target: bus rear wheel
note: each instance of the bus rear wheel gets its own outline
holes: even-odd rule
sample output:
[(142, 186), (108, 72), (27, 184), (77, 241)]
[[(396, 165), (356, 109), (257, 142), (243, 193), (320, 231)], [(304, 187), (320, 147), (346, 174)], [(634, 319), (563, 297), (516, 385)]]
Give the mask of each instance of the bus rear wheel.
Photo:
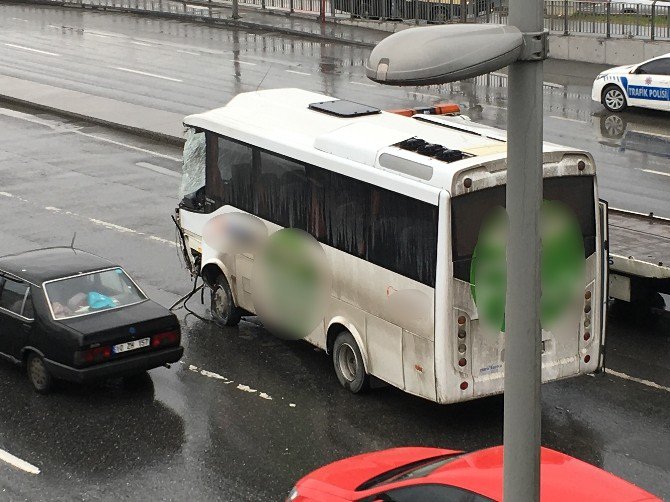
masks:
[(333, 363), (336, 375), (341, 385), (353, 393), (365, 392), (369, 387), (369, 375), (366, 373), (362, 355), (357, 343), (353, 336), (347, 331), (343, 331), (337, 335), (333, 347), (332, 353)]
[(211, 289), (211, 301), (210, 305), (211, 315), (215, 322), (224, 326), (235, 326), (239, 324), (241, 317), (241, 310), (235, 305), (231, 289), (227, 280), (223, 274), (218, 276)]

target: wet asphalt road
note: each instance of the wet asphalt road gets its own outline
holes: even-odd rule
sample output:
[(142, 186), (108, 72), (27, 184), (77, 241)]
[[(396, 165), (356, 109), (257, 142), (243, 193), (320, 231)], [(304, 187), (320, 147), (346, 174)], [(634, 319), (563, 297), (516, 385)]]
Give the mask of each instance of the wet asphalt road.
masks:
[[(364, 48), (302, 40), (266, 32), (258, 33), (128, 15), (85, 12), (78, 10), (0, 4), (0, 73), (15, 77), (184, 114), (221, 106), (237, 93), (262, 88), (299, 87), (371, 104), (387, 109), (455, 100), (473, 120), (504, 128), (506, 123), (506, 76), (497, 74), (446, 86), (416, 89), (397, 89), (374, 84), (365, 78), (362, 65), (369, 51)], [(667, 195), (670, 182), (670, 114), (639, 110), (617, 115), (607, 114), (601, 105), (591, 102), (590, 91), (593, 78), (604, 66), (551, 61), (545, 62), (545, 140), (585, 149), (593, 153), (598, 164), (601, 196), (609, 201), (611, 206), (670, 217), (670, 199)]]
[[(502, 441), (502, 397), (497, 397), (451, 406), (439, 406), (387, 387), (356, 397), (339, 387), (327, 355), (305, 343), (279, 341), (253, 322), (242, 322), (239, 328), (221, 329), (181, 311), (186, 351), (182, 364), (151, 371), (144, 385), (128, 390), (118, 381), (88, 388), (63, 384), (55, 395), (35, 395), (21, 370), (0, 360), (0, 448), (38, 467), (42, 473), (31, 476), (0, 461), (0, 501), (69, 501), (73, 500), (260, 501), (281, 500), (298, 477), (327, 462), (360, 452), (400, 445), (430, 445), (470, 450), (498, 444)], [(167, 306), (191, 289), (187, 273), (179, 265), (170, 215), (176, 203), (177, 178), (169, 173), (178, 170), (180, 151), (95, 127), (16, 109), (0, 108), (0, 255), (42, 246), (68, 244), (76, 230), (78, 246), (122, 263), (150, 296)], [(543, 443), (609, 470), (667, 499), (670, 493), (670, 319), (662, 318), (652, 326), (619, 313), (610, 317), (608, 329), (608, 365), (616, 374), (586, 376), (543, 386)], [(191, 306), (206, 316), (196, 297)]]

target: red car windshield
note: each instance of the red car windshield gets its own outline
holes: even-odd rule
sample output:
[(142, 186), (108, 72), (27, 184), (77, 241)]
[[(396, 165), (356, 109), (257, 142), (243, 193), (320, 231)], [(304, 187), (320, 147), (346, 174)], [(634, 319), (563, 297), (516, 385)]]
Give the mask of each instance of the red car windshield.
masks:
[(416, 462), (402, 466), (386, 472), (367, 481), (356, 488), (356, 492), (366, 490), (383, 485), (427, 476), (444, 465), (462, 456), (462, 454), (448, 454)]

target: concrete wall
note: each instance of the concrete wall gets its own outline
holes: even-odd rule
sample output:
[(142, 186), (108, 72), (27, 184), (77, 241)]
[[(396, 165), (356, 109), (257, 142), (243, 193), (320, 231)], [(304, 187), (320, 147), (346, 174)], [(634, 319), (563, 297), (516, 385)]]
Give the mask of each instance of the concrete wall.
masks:
[[(593, 35), (569, 35), (549, 34), (549, 58), (612, 65), (616, 66), (635, 63), (668, 53), (670, 53), (670, 41), (648, 41), (635, 39), (617, 38), (606, 38)], [(354, 19), (337, 19), (338, 24), (369, 28), (392, 33), (413, 27), (414, 23), (402, 22), (381, 22), (372, 20)]]
[(549, 57), (556, 59), (561, 59), (611, 65), (622, 65), (635, 63), (670, 52), (670, 41), (648, 41), (632, 39), (612, 38), (608, 39), (591, 36), (568, 35), (568, 36), (551, 34), (549, 38)]

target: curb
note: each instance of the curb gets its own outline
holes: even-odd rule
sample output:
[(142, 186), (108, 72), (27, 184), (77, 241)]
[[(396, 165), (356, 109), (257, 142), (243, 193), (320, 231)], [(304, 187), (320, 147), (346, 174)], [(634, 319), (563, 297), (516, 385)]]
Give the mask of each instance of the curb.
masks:
[[(313, 40), (370, 48), (374, 48), (377, 43), (359, 41), (347, 38), (276, 26), (261, 23), (231, 19), (212, 18), (201, 16), (188, 16), (183, 14), (151, 11), (144, 11), (127, 8), (78, 5), (62, 2), (56, 2), (45, 0), (0, 0), (0, 3), (11, 4), (39, 5), (75, 9), (88, 10), (97, 12), (122, 13), (143, 16), (178, 20), (184, 22), (202, 23), (217, 26), (231, 27), (271, 32)], [(301, 16), (300, 19), (308, 19)]]
[(183, 147), (185, 140), (184, 138), (123, 124), (73, 112), (60, 108), (35, 103), (30, 101), (1, 94), (0, 95), (0, 102), (23, 106), (27, 108), (50, 113), (57, 116), (72, 119), (81, 120), (89, 123), (106, 127), (110, 129), (133, 134), (169, 145)]

